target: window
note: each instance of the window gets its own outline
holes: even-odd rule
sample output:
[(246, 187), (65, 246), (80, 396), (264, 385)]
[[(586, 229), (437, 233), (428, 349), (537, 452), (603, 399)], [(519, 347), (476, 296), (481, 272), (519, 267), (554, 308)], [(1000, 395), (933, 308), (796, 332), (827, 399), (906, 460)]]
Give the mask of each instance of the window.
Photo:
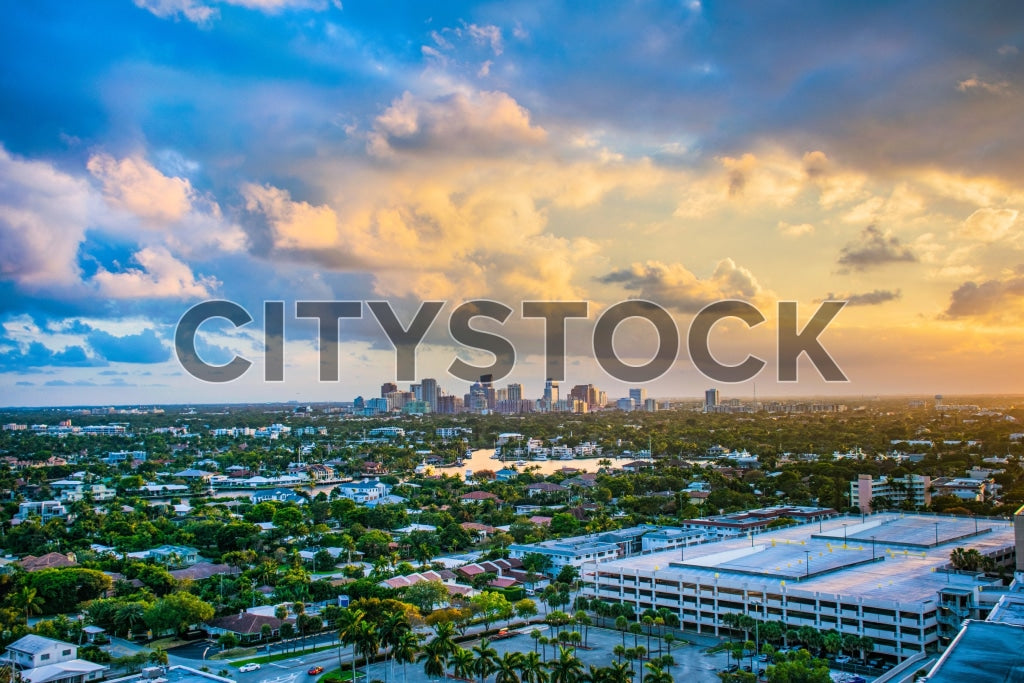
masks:
[(62, 651), (62, 656), (67, 656), (71, 654), (71, 649), (67, 649)]
[(47, 660), (50, 658), (50, 654), (46, 653), (48, 654), (43, 654), (40, 656), (40, 660), (43, 661)]

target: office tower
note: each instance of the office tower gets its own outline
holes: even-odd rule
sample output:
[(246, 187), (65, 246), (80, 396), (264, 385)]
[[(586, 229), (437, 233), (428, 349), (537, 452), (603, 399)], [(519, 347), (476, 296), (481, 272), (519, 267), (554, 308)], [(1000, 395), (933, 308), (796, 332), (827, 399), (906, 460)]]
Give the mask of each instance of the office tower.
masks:
[(437, 401), (439, 394), (437, 380), (432, 378), (424, 378), (421, 382), (421, 400), (428, 404), (431, 412), (437, 412)]
[(636, 406), (634, 399), (628, 397), (624, 397), (617, 400), (616, 405), (617, 409), (621, 411), (629, 412), (634, 410)]
[(647, 412), (655, 412), (659, 409), (656, 402), (654, 398), (649, 398), (644, 400), (643, 406), (643, 410)]
[(705, 390), (705, 412), (712, 412), (720, 405), (719, 391), (715, 388)]
[(645, 402), (647, 397), (645, 388), (630, 388), (628, 396), (633, 399), (635, 403), (638, 407), (643, 406)]
[(545, 385), (543, 400), (545, 410), (552, 410), (559, 399), (559, 385), (558, 381), (548, 378)]
[(519, 383), (510, 383), (507, 387), (507, 400), (512, 401), (521, 401), (523, 398), (523, 385)]
[(398, 387), (396, 383), (386, 382), (381, 385), (380, 393), (381, 397), (387, 397), (388, 394), (394, 393), (398, 391)]

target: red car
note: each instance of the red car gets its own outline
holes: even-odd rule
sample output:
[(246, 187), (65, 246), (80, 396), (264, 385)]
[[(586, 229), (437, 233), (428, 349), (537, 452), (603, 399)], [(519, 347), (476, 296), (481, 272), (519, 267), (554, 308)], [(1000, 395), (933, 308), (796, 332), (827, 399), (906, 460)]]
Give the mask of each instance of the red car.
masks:
[(317, 675), (323, 673), (324, 669), (322, 666), (314, 666), (308, 670), (308, 675)]

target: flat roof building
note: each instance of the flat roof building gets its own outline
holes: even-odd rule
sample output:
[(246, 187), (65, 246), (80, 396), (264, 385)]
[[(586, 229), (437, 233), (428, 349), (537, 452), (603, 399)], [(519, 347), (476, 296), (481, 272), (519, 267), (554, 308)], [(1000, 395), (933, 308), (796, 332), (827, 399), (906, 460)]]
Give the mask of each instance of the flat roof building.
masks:
[(734, 538), (582, 566), (586, 597), (631, 604), (638, 613), (649, 608), (668, 608), (678, 616), (683, 627), (718, 636), (728, 630), (721, 617), (728, 613), (746, 614), (762, 622), (780, 621), (793, 630), (804, 626), (873, 638), (876, 653), (902, 659), (940, 644), (940, 604), (956, 592), (971, 596), (964, 603), (979, 615), (982, 589), (993, 587), (997, 581), (951, 571), (950, 552), (955, 547), (974, 548), (1002, 563), (1014, 557), (1014, 532), (1008, 521), (943, 516), (886, 514), (861, 517), (844, 517)]

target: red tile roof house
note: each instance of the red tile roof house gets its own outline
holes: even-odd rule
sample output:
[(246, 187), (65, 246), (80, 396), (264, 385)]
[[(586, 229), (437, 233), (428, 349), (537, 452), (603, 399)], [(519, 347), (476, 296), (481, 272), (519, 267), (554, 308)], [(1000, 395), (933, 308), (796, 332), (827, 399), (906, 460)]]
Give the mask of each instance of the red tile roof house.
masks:
[(38, 557), (30, 555), (22, 559), (18, 562), (25, 571), (32, 572), (51, 568), (70, 567), (79, 565), (76, 560), (74, 554), (65, 555), (57, 552), (51, 552)]
[(488, 500), (492, 500), (497, 504), (501, 504), (504, 502), (494, 494), (483, 491), (470, 491), (459, 498), (464, 502), (482, 502)]
[(549, 482), (537, 482), (527, 485), (525, 488), (529, 495), (534, 496), (540, 494), (566, 493), (569, 489), (563, 486)]
[(277, 617), (244, 612), (235, 615), (220, 617), (207, 622), (208, 632), (213, 636), (225, 633), (232, 633), (240, 643), (251, 643), (258, 642), (263, 639), (262, 630), (263, 625), (269, 625), (271, 629), (271, 637), (278, 636), (280, 627), (284, 622)]

